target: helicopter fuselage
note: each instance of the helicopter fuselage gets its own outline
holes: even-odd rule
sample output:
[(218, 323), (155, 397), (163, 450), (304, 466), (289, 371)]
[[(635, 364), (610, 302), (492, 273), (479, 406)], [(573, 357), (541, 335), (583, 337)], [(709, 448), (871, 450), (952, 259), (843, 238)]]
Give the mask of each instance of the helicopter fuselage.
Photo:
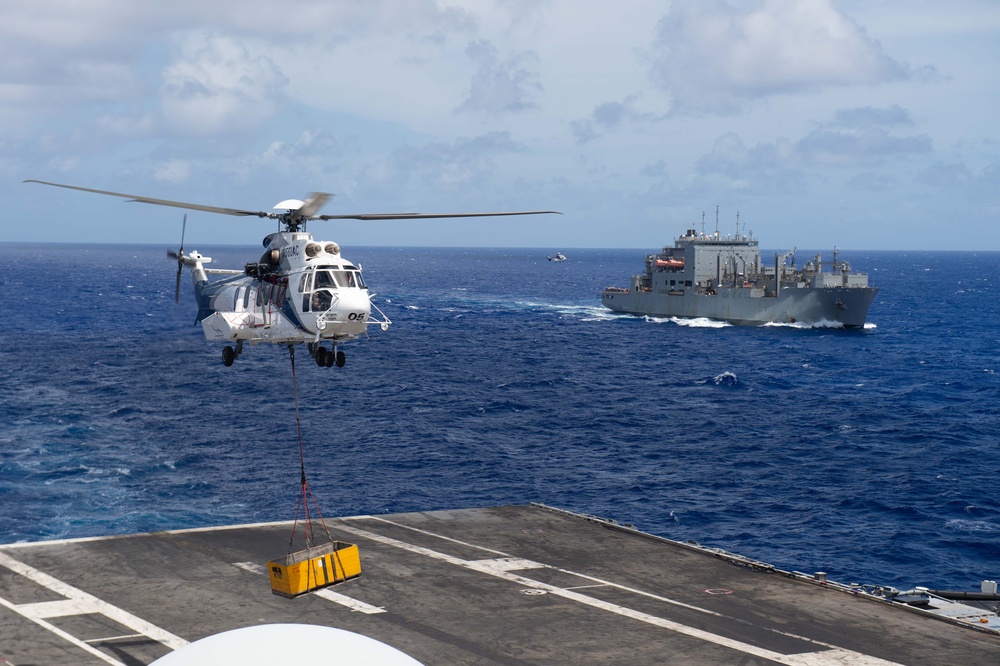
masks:
[[(204, 266), (212, 260), (194, 251), (182, 257), (183, 262), (190, 267), (199, 310), (197, 320), (208, 340), (237, 342), (230, 358), (238, 356), (245, 341), (254, 346), (262, 342), (283, 344), (310, 343), (310, 352), (322, 365), (328, 353), (321, 345), (325, 341), (336, 343), (354, 339), (365, 333), (369, 324), (379, 324), (384, 331), (391, 322), (375, 307), (380, 320), (372, 319), (371, 295), (363, 279), (360, 267), (343, 258), (336, 242), (316, 242), (308, 232), (275, 232), (264, 239), (265, 251), (259, 262), (248, 263), (243, 271), (210, 269)], [(332, 361), (342, 365), (342, 356)], [(217, 279), (209, 279), (215, 275), (225, 276)]]

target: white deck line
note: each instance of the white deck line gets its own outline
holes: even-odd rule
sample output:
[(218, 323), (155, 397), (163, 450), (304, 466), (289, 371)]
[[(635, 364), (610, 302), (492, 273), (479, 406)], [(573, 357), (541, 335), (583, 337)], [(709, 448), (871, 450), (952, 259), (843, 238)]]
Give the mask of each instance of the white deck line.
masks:
[[(296, 521), (293, 520), (254, 523), (187, 528), (157, 532), (126, 533), (97, 536), (35, 541), (21, 541), (5, 544), (0, 544), (0, 548), (7, 549), (29, 548), (33, 547), (74, 544), (134, 537), (147, 537), (158, 534), (179, 534), (261, 528), (291, 525)], [(336, 518), (342, 520), (354, 519), (358, 517)]]
[[(819, 651), (787, 655), (762, 648), (626, 607), (596, 599), (565, 588), (561, 588), (511, 573), (508, 569), (511, 560), (466, 560), (352, 526), (340, 525), (338, 529), (366, 539), (439, 560), (515, 583), (525, 588), (539, 590), (601, 610), (640, 621), (747, 654), (790, 666), (890, 666), (896, 663), (841, 648), (825, 649)], [(818, 647), (827, 647), (822, 644), (804, 637), (794, 637)], [(450, 538), (419, 530), (423, 533), (454, 541)], [(537, 568), (552, 568), (545, 564), (535, 563)]]
[[(58, 636), (62, 638), (71, 644), (83, 650), (105, 662), (114, 666), (126, 666), (126, 665), (86, 643), (62, 630), (43, 619), (25, 616), (28, 619)], [(0, 605), (20, 614), (17, 605), (1, 597), (0, 598)], [(3, 663), (9, 663), (5, 659)]]
[[(78, 646), (110, 663), (116, 664), (120, 663), (47, 622), (44, 618), (53, 616), (46, 613), (56, 613), (61, 616), (69, 614), (101, 614), (134, 631), (157, 641), (173, 650), (186, 646), (187, 641), (120, 608), (55, 578), (0, 551), (0, 565), (15, 572), (55, 593), (65, 597), (65, 601), (18, 605), (0, 598), (1, 604)], [(71, 608), (77, 611), (70, 613)]]
[[(507, 565), (507, 570), (539, 568), (547, 568), (591, 581), (596, 584), (588, 587), (609, 586), (631, 593), (651, 598), (666, 603), (682, 607), (710, 615), (724, 617), (722, 614), (661, 596), (580, 573), (523, 560), (516, 561), (529, 563), (529, 565), (514, 567)], [(503, 552), (440, 535), (421, 529), (405, 525), (383, 518), (373, 516), (371, 518), (391, 525), (408, 529), (416, 532), (468, 547), (501, 555), (505, 560), (515, 561), (510, 556)], [(796, 636), (779, 632), (793, 638), (801, 638)], [(575, 586), (567, 589), (576, 589), (583, 586)], [(497, 563), (503, 560), (492, 560)], [(487, 562), (483, 560), (479, 562)]]
[[(313, 592), (313, 594), (329, 600), (346, 607), (353, 611), (360, 612), (366, 614), (377, 614), (387, 612), (384, 608), (379, 607), (363, 602), (333, 591), (328, 588), (324, 588)], [(233, 565), (252, 573), (268, 576), (268, 572), (264, 566), (253, 562), (238, 562)]]
[[(152, 532), (125, 533), (96, 536), (34, 541), (21, 541), (4, 544), (0, 544), (0, 548), (5, 549), (32, 548), (30, 547), (74, 544), (133, 537), (147, 537), (159, 534), (169, 534), (173, 535), (195, 533), (289, 526), (301, 521), (289, 520), (252, 523), (185, 528)], [(328, 522), (379, 518), (363, 514), (361, 515), (327, 518)]]
[(374, 606), (333, 591), (327, 588), (314, 592), (315, 595), (329, 600), (349, 608), (353, 611), (360, 612), (366, 614), (377, 614), (387, 612), (384, 608)]

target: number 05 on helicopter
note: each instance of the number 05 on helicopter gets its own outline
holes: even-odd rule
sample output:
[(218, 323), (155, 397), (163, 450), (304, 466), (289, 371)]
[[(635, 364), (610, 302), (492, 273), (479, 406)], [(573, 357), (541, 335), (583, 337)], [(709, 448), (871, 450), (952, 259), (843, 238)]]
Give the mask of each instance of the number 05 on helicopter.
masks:
[(263, 238), (264, 251), (259, 260), (246, 263), (243, 270), (206, 268), (212, 259), (193, 250), (185, 254), (183, 246), (186, 216), (179, 251), (166, 253), (177, 261), (175, 300), (179, 302), (180, 280), (184, 265), (190, 268), (198, 309), (196, 323), (200, 323), (208, 340), (227, 342), (222, 352), (223, 363), (228, 367), (243, 353), (245, 344), (274, 343), (289, 346), (304, 343), (318, 365), (344, 367), (345, 357), (338, 344), (360, 337), (371, 324), (387, 330), (391, 322), (372, 302), (372, 296), (362, 277), (361, 267), (342, 257), (339, 244), (331, 241), (316, 241), (306, 229), (307, 222), (317, 220), (350, 219), (367, 221), (553, 214), (558, 211), (523, 211), (431, 214), (397, 213), (317, 215), (331, 195), (313, 192), (306, 200), (289, 199), (276, 204), (273, 212), (226, 208), (154, 198), (35, 180), (27, 182), (125, 198), (131, 201), (220, 214), (275, 219), (282, 229)]

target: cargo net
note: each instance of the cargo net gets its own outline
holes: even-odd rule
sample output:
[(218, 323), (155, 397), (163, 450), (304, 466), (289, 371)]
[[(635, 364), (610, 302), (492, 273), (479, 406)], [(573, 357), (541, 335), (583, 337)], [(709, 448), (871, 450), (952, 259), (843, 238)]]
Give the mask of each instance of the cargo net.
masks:
[[(357, 546), (335, 540), (332, 536), (309, 485), (305, 469), (304, 451), (295, 368), (295, 345), (289, 344), (290, 353), (296, 425), (300, 459), (300, 490), (298, 503), (289, 541), (288, 553), (285, 557), (268, 562), (268, 569), (272, 592), (285, 597), (292, 597), (336, 584), (360, 576), (360, 560)], [(305, 550), (295, 551), (295, 541), (300, 515), (303, 519)], [(327, 541), (316, 543), (316, 522), (320, 525)], [(314, 511), (315, 518), (310, 513), (310, 503)]]

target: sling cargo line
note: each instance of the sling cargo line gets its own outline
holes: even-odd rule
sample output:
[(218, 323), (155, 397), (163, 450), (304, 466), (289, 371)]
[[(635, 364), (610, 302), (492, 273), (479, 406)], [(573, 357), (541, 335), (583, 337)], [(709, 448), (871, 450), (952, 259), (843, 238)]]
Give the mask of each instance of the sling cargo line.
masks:
[[(272, 593), (289, 598), (294, 597), (356, 578), (361, 576), (361, 566), (358, 545), (336, 540), (332, 538), (309, 486), (305, 472), (301, 425), (299, 415), (294, 346), (289, 344), (295, 402), (295, 410), (300, 456), (300, 496), (289, 544), (289, 553), (283, 557), (268, 561), (267, 566)], [(328, 540), (317, 545), (313, 545), (313, 531), (309, 511), (310, 499)], [(304, 507), (304, 516), (306, 549), (292, 552), (300, 512)]]

